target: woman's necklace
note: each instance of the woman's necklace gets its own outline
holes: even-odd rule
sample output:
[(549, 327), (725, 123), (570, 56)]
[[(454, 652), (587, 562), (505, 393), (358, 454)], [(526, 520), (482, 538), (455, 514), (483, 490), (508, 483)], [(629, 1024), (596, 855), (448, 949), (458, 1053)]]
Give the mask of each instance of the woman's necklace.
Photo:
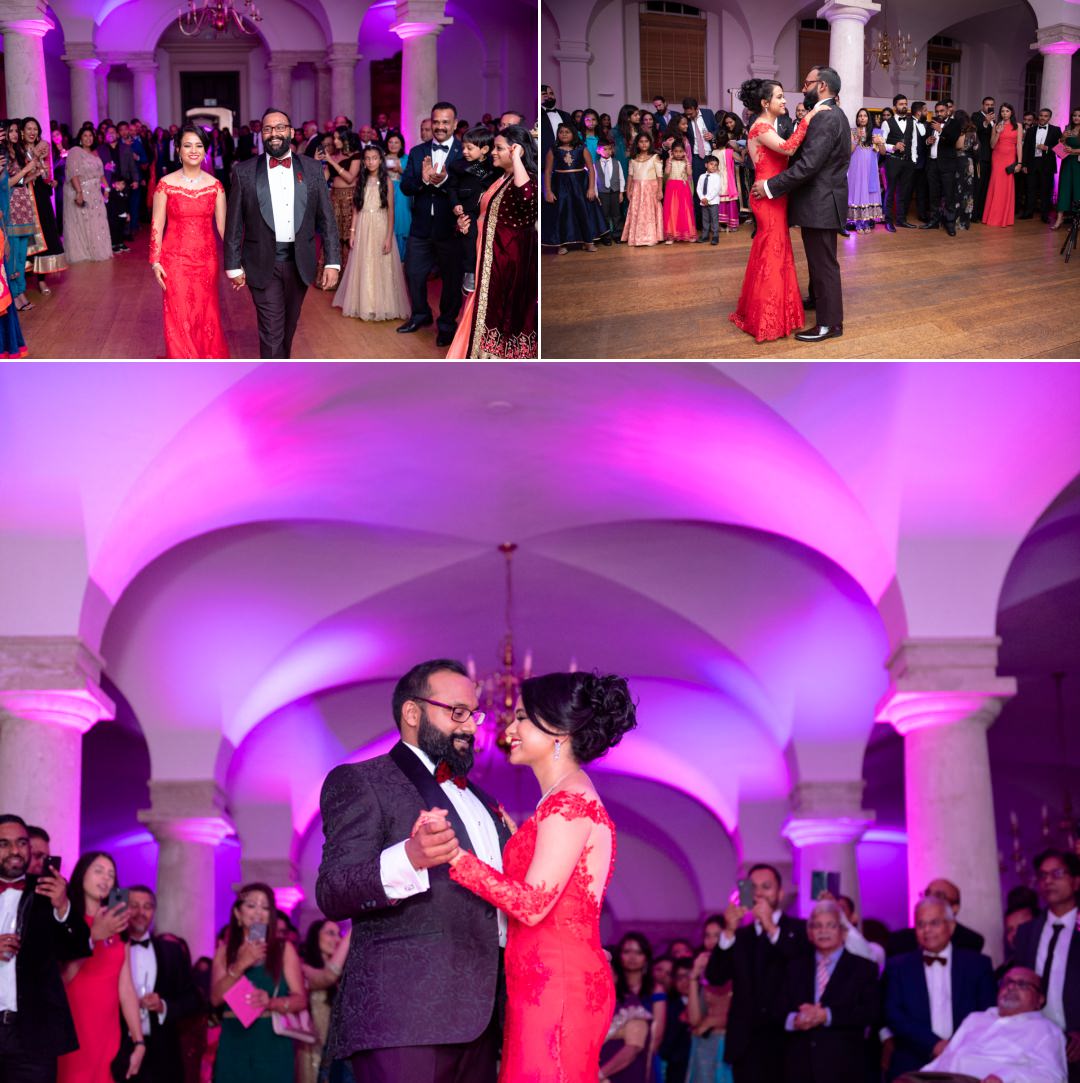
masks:
[(580, 767), (576, 767), (558, 778), (555, 783), (544, 792), (536, 805), (537, 809), (550, 794), (563, 782), (581, 769)]
[(186, 183), (190, 185), (195, 185), (201, 179), (202, 169), (200, 168), (198, 173), (194, 176), (189, 176), (186, 170), (182, 170), (183, 176)]

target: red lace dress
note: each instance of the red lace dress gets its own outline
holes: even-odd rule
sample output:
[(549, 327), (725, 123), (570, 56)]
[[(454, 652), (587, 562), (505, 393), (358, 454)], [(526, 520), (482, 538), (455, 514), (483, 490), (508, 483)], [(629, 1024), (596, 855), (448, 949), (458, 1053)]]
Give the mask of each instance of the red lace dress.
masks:
[(502, 874), (466, 852), (451, 870), (451, 878), (509, 914), (506, 965), (508, 1003), (499, 1083), (596, 1083), (600, 1052), (614, 1012), (614, 988), (610, 967), (601, 945), (599, 927), (601, 906), (614, 863), (615, 831), (604, 807), (595, 797), (563, 790), (549, 797), (512, 837), (504, 849)]
[[(787, 217), (787, 195), (771, 199), (751, 198), (750, 202), (757, 224), (737, 308), (729, 317), (734, 324), (760, 342), (786, 337), (804, 324), (804, 311), (797, 279)], [(754, 152), (755, 180), (763, 181), (778, 175), (787, 165), (788, 157), (757, 142)], [(805, 135), (808, 126), (804, 120), (783, 145), (786, 149), (797, 149)], [(752, 140), (770, 126), (759, 120), (749, 130), (747, 139)]]
[(163, 241), (152, 233), (149, 263), (161, 262), (165, 272), (164, 313), (166, 356), (171, 359), (229, 358), (221, 322), (218, 288), (220, 262), (214, 231), (214, 215), (217, 196), (223, 189), (219, 181), (193, 190), (180, 188), (162, 179), (156, 190), (166, 192), (166, 227)]

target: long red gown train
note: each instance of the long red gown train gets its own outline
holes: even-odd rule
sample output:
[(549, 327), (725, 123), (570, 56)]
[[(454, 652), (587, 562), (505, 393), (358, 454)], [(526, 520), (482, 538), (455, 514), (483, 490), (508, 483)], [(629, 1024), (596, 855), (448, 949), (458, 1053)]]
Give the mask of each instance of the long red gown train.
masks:
[[(805, 316), (796, 274), (787, 216), (787, 195), (771, 199), (758, 199), (752, 196), (750, 202), (757, 224), (737, 308), (729, 317), (734, 324), (760, 342), (785, 337), (803, 326)], [(759, 143), (755, 159), (755, 179), (762, 182), (777, 175), (787, 166), (788, 157)], [(803, 120), (783, 146), (788, 149), (797, 149), (806, 134), (807, 122)], [(758, 120), (747, 133), (748, 142), (769, 126)]]
[[(504, 872), (498, 872), (467, 852), (451, 870), (451, 878), (508, 913), (508, 934), (505, 958), (508, 1000), (499, 1083), (596, 1083), (600, 1054), (614, 1011), (614, 988), (610, 967), (601, 945), (599, 923), (602, 900), (614, 866), (615, 828), (599, 800), (566, 790), (551, 796), (513, 835), (503, 851)], [(587, 866), (593, 845), (586, 845), (563, 889), (532, 886), (524, 881), (536, 851), (538, 824), (557, 813), (567, 821), (587, 819), (610, 833), (611, 856), (599, 890), (594, 892), (594, 875)]]

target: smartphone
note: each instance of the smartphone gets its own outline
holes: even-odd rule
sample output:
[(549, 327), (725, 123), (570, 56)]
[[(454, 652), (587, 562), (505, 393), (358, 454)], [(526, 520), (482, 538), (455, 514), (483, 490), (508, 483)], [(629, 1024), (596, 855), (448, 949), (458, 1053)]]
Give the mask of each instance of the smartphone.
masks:
[(121, 889), (115, 886), (110, 892), (107, 903), (107, 908), (112, 909), (120, 905), (127, 906), (128, 904), (129, 893), (128, 889)]
[(48, 876), (59, 875), (61, 867), (61, 857), (58, 855), (50, 855), (45, 857), (42, 876)]
[(267, 932), (268, 928), (266, 923), (258, 922), (251, 925), (249, 929), (247, 938), (249, 942), (265, 942), (267, 938)]
[(752, 882), (746, 879), (738, 880), (739, 905), (747, 909), (753, 908), (754, 903), (754, 890)]
[(811, 898), (815, 900), (824, 892), (828, 892), (834, 898), (838, 898), (840, 894), (840, 872), (829, 872), (822, 870), (816, 870), (812, 872), (811, 891)]

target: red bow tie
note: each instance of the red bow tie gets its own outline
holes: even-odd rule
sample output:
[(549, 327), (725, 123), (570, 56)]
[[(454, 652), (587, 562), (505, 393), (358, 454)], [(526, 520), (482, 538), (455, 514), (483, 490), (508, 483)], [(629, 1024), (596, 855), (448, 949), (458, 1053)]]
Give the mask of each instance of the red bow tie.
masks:
[(26, 882), (24, 878), (19, 880), (11, 881), (0, 881), (0, 893), (8, 889), (13, 889), (24, 890)]
[(942, 955), (923, 954), (923, 958), (924, 964), (929, 967), (935, 963), (939, 963), (943, 966), (945, 966), (947, 962), (946, 958)]
[(270, 169), (278, 166), (282, 166), (288, 169), (291, 169), (291, 156), (279, 159), (272, 157), (270, 159)]
[(435, 773), (435, 779), (440, 785), (448, 781), (452, 781), (458, 788), (463, 790), (467, 788), (467, 780), (464, 775), (454, 774), (448, 763), (445, 760), (440, 762)]

